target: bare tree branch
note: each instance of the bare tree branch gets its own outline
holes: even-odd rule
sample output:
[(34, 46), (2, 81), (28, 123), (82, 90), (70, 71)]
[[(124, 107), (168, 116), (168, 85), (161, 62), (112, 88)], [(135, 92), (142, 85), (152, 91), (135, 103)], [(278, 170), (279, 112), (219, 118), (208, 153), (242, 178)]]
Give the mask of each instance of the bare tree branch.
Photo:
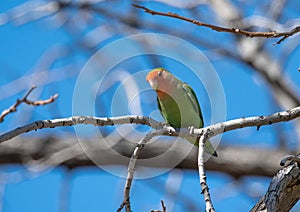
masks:
[(5, 117), (6, 116), (10, 113), (15, 112), (17, 111), (17, 107), (22, 103), (27, 103), (25, 104), (36, 106), (45, 105), (53, 102), (58, 98), (58, 94), (54, 94), (56, 95), (50, 97), (49, 99), (45, 100), (31, 101), (26, 98), (30, 95), (30, 94), (36, 87), (34, 84), (27, 92), (22, 99), (17, 99), (16, 103), (10, 107), (10, 108), (3, 111), (0, 116), (0, 122), (3, 122)]
[[(147, 125), (155, 129), (160, 129), (165, 128), (166, 124), (161, 122), (156, 121), (150, 117), (138, 116), (125, 116), (101, 118), (96, 117), (80, 116), (73, 116), (73, 117), (58, 119), (37, 121), (17, 128), (9, 132), (0, 135), (0, 143), (13, 138), (21, 134), (31, 131), (46, 128), (51, 128), (60, 127), (71, 126), (79, 124), (88, 124), (96, 126), (111, 126), (119, 124), (140, 124)], [(258, 131), (261, 126), (265, 125), (269, 125), (280, 122), (286, 122), (298, 118), (300, 115), (300, 106), (287, 111), (278, 112), (268, 116), (259, 116), (255, 117), (241, 118), (219, 123), (199, 129), (193, 127), (180, 129), (175, 131), (165, 130), (164, 136), (165, 135), (187, 137), (191, 136), (196, 138), (200, 135), (202, 135), (204, 131), (208, 130), (208, 138), (221, 134), (225, 132), (241, 128), (247, 127), (251, 127), (256, 126)]]
[(162, 210), (152, 210), (149, 212), (166, 212), (166, 207), (163, 200), (161, 200)]
[(134, 174), (136, 163), (140, 153), (142, 149), (145, 145), (148, 142), (154, 137), (156, 136), (165, 134), (165, 133), (170, 131), (170, 129), (166, 128), (162, 128), (164, 129), (156, 130), (152, 131), (145, 136), (136, 146), (130, 160), (128, 167), (128, 174), (126, 179), (126, 183), (124, 189), (124, 199), (121, 205), (118, 210), (120, 212), (125, 205), (126, 212), (131, 212), (130, 197), (130, 191)]
[(16, 129), (0, 136), (0, 142), (10, 139), (25, 132), (45, 128), (52, 128), (60, 126), (71, 126), (77, 124), (91, 124), (97, 126), (101, 126), (119, 124), (146, 124), (156, 129), (158, 129), (147, 134), (137, 145), (131, 157), (128, 169), (128, 174), (124, 191), (124, 200), (118, 211), (121, 211), (124, 206), (125, 206), (126, 211), (131, 211), (130, 202), (130, 189), (134, 174), (134, 169), (141, 150), (148, 141), (153, 137), (159, 135), (168, 135), (185, 137), (192, 136), (196, 137), (200, 135), (200, 146), (198, 160), (199, 172), (201, 185), (205, 200), (207, 211), (214, 211), (210, 198), (205, 175), (203, 158), (204, 156), (204, 145), (204, 139), (215, 136), (224, 132), (244, 127), (257, 126), (257, 130), (264, 125), (269, 125), (274, 123), (292, 120), (300, 116), (300, 106), (287, 111), (280, 112), (267, 116), (263, 116), (237, 119), (213, 125), (200, 129), (196, 129), (193, 127), (186, 129), (182, 129), (178, 132), (162, 123), (156, 121), (148, 117), (138, 116), (127, 116), (108, 118), (85, 117), (83, 116), (72, 117), (65, 119), (60, 119), (35, 122)]
[(200, 129), (192, 129), (191, 136), (200, 135), (203, 131), (204, 130), (209, 130), (209, 135), (208, 136), (209, 138), (225, 132), (241, 128), (248, 127), (256, 126), (258, 131), (262, 125), (270, 125), (276, 123), (290, 121), (290, 120), (298, 118), (300, 115), (300, 106), (294, 108), (290, 110), (280, 112), (267, 116), (259, 116), (255, 117), (241, 118), (224, 122), (216, 124)]
[(150, 126), (155, 129), (162, 128), (160, 127), (166, 125), (148, 117), (140, 116), (124, 116), (108, 118), (103, 118), (83, 116), (73, 116), (73, 117), (58, 119), (37, 121), (23, 126), (4, 134), (0, 135), (0, 143), (13, 138), (21, 134), (31, 131), (45, 128), (49, 128), (62, 127), (71, 126), (79, 124), (88, 124), (96, 126), (111, 126), (119, 124), (141, 124)]
[(277, 172), (277, 173), (273, 178), (270, 184), (267, 192), (261, 200), (253, 207), (251, 211), (254, 212), (268, 211), (281, 212), (289, 211), (296, 203), (300, 197), (300, 186), (299, 182), (300, 178), (300, 171), (298, 163), (294, 163)]
[(204, 131), (203, 135), (200, 136), (199, 143), (198, 162), (198, 168), (200, 181), (201, 189), (202, 189), (201, 193), (202, 195), (203, 193), (206, 206), (206, 211), (209, 212), (214, 212), (215, 210), (213, 206), (209, 191), (209, 188), (206, 181), (206, 177), (204, 165), (204, 151), (205, 143), (207, 140), (208, 135), (207, 131)]
[(288, 155), (286, 156), (281, 160), (280, 164), (281, 166), (285, 166), (288, 161), (295, 163), (294, 162), (300, 163), (300, 158), (298, 156), (292, 155)]
[(161, 200), (161, 201), (163, 212), (166, 212), (166, 207), (163, 200)]
[(169, 12), (165, 13), (152, 10), (146, 7), (135, 4), (131, 4), (137, 8), (142, 9), (147, 13), (154, 15), (157, 15), (170, 17), (182, 20), (189, 22), (198, 26), (201, 26), (209, 28), (218, 32), (224, 32), (236, 34), (244, 35), (248, 37), (255, 37), (276, 38), (281, 38), (280, 40), (275, 43), (279, 44), (287, 38), (294, 35), (300, 32), (300, 26), (298, 26), (291, 30), (286, 32), (278, 32), (274, 31), (268, 32), (253, 32), (244, 30), (237, 28), (230, 28), (222, 27), (202, 22), (181, 16), (175, 13)]

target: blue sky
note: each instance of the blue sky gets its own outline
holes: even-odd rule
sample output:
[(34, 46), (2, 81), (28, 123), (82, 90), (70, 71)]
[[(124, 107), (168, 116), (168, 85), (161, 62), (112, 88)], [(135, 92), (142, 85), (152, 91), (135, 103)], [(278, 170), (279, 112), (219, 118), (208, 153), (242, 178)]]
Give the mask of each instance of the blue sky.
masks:
[[(26, 175), (26, 171), (21, 167), (15, 166), (1, 168), (2, 172), (9, 174), (19, 173), (24, 175), (24, 179), (20, 179), (13, 182), (8, 181), (4, 188), (3, 207), (3, 211), (35, 211), (99, 211), (99, 209), (107, 211), (115, 211), (122, 200), (122, 189), (126, 180), (112, 175), (99, 169), (91, 168), (82, 168), (74, 170), (69, 173), (63, 168), (56, 168), (48, 172), (32, 177), (30, 174)], [(147, 211), (160, 208), (160, 201), (164, 200), (165, 204), (173, 211), (185, 211), (190, 208), (194, 208), (198, 211), (204, 208), (204, 203), (202, 198), (199, 194), (200, 185), (198, 180), (197, 173), (193, 171), (184, 171), (175, 169), (168, 173), (157, 177), (144, 180), (138, 180), (134, 181), (132, 189), (132, 210)], [(231, 177), (216, 173), (208, 172), (208, 182), (211, 188), (211, 192), (217, 210), (231, 208), (233, 204), (237, 207), (232, 211), (243, 211), (247, 210), (256, 202), (257, 198), (249, 198), (246, 193), (248, 188), (239, 188), (239, 182), (233, 183)], [(263, 191), (267, 188), (261, 183), (268, 184), (269, 178), (252, 178), (249, 187), (255, 186)], [(227, 193), (219, 193), (223, 189), (228, 189)]]
[[(54, 54), (63, 54), (64, 46), (69, 46), (77, 39), (72, 39), (69, 31), (45, 25), (44, 20), (19, 25), (11, 23), (0, 26), (0, 64), (1, 68), (0, 83), (0, 111), (7, 108), (23, 95), (33, 83), (40, 85), (30, 97), (44, 100), (55, 93), (59, 93), (59, 99), (52, 104), (43, 107), (21, 106), (17, 112), (6, 117), (5, 122), (0, 124), (0, 132), (2, 133), (35, 120), (73, 116), (74, 89), (80, 73), (88, 62), (89, 54), (81, 51), (74, 47), (73, 52), (63, 59), (59, 60), (52, 64), (47, 76), (41, 75), (39, 79), (32, 78), (45, 70), (39, 69), (47, 63), (48, 57), (44, 58), (45, 52), (51, 47)], [(42, 173), (28, 173), (24, 167), (15, 165), (0, 166), (0, 173), (3, 177), (0, 186), (0, 194), (2, 211), (8, 212), (21, 211), (115, 211), (121, 202), (125, 180), (95, 167), (82, 168), (69, 171), (60, 166)], [(270, 96), (269, 88), (261, 78), (246, 66), (229, 59), (221, 59), (210, 60), (224, 88), (226, 103), (226, 120), (242, 117), (265, 115), (281, 110), (274, 102)], [(164, 200), (170, 211), (187, 211), (187, 205), (183, 204), (191, 200), (196, 211), (203, 210), (204, 206), (203, 198), (200, 194), (200, 189), (197, 171), (173, 169), (169, 172), (154, 178), (133, 181), (131, 202), (134, 211), (147, 211), (160, 208), (160, 200)], [(270, 179), (262, 177), (247, 177), (236, 181), (230, 176), (215, 172), (208, 172), (208, 182), (215, 206), (218, 211), (247, 211), (257, 202), (258, 198), (248, 195), (254, 191), (262, 195), (267, 189)], [(222, 143), (229, 145), (247, 145), (251, 147), (275, 148), (278, 142), (274, 126), (264, 126), (257, 133), (256, 128), (249, 128), (223, 134)], [(169, 69), (177, 76), (191, 85), (201, 99), (201, 104), (205, 120), (210, 120), (212, 111), (207, 92), (204, 86), (192, 75), (185, 74), (188, 69), (182, 64), (167, 57), (160, 57), (160, 64)], [(124, 70), (133, 75), (145, 69), (144, 75), (139, 76), (135, 79), (142, 79), (147, 70), (154, 68), (152, 63), (147, 62), (147, 56), (130, 58), (115, 65), (113, 71)], [(111, 116), (111, 99), (117, 90), (121, 88), (121, 97), (125, 91), (117, 82), (96, 100), (102, 106), (95, 110), (96, 115), (103, 116)], [(136, 84), (148, 90), (140, 95), (143, 115), (152, 115), (152, 111), (156, 110), (155, 97), (146, 81), (140, 80)], [(296, 85), (300, 83), (298, 71), (300, 48), (296, 48), (288, 57), (284, 69)], [(65, 129), (52, 129), (29, 133), (29, 136), (41, 136), (59, 133), (66, 135), (75, 131), (72, 127)], [(22, 1), (0, 3), (0, 14), (6, 11)], [(119, 115), (135, 114), (127, 107), (116, 107), (115, 113)], [(100, 44), (104, 47), (112, 43), (123, 36), (115, 36)], [(288, 138), (291, 148), (296, 146), (293, 133), (289, 133)], [(74, 63), (77, 69), (71, 68), (63, 73), (60, 68)], [(167, 24), (174, 24), (173, 20), (157, 17), (157, 21), (163, 21)], [(113, 57), (127, 48), (108, 54), (107, 58)], [(278, 124), (289, 132), (292, 126), (288, 124)], [(94, 71), (90, 78), (99, 78), (99, 71)], [(203, 49), (202, 53), (209, 56), (210, 52)], [(162, 119), (157, 112), (154, 117)], [(230, 39), (228, 35), (224, 35), (224, 39)], [(88, 111), (83, 111), (84, 115), (89, 115)], [(36, 66), (37, 61), (41, 62), (40, 66)], [(177, 185), (167, 189), (173, 183)], [(270, 48), (278, 48), (270, 44)], [(113, 167), (118, 171), (121, 167)], [(284, 48), (285, 42), (279, 49)], [(290, 17), (294, 17), (293, 10)], [(173, 189), (174, 193), (167, 193)], [(229, 192), (219, 192), (225, 190)]]

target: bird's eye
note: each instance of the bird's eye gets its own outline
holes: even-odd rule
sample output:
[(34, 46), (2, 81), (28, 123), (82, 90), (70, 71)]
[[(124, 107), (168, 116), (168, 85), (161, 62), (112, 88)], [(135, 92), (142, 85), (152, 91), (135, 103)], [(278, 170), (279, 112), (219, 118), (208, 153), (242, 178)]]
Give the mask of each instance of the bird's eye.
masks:
[(158, 76), (162, 76), (162, 72), (164, 71), (159, 71), (158, 74)]

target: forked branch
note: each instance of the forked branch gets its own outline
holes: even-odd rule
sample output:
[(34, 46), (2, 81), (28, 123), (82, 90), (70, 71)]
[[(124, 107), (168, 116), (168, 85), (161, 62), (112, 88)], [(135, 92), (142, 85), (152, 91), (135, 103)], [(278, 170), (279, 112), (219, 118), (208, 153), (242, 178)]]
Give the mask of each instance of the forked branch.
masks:
[(17, 107), (22, 103), (27, 103), (25, 104), (36, 106), (45, 105), (53, 102), (58, 98), (58, 94), (54, 94), (56, 95), (50, 97), (50, 98), (45, 100), (31, 101), (27, 99), (28, 97), (31, 93), (36, 87), (34, 84), (27, 92), (22, 99), (17, 99), (17, 101), (9, 108), (3, 111), (0, 116), (0, 122), (3, 122), (6, 115), (7, 116), (9, 114), (17, 111)]

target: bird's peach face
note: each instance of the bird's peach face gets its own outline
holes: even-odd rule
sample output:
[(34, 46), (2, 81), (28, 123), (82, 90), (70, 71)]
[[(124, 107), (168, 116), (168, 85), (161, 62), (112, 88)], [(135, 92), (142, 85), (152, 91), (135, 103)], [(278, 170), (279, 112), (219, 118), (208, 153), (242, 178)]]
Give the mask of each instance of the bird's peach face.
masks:
[(169, 72), (162, 68), (157, 68), (147, 74), (146, 79), (150, 85), (157, 93), (160, 98), (162, 98), (167, 94), (171, 95), (170, 94), (172, 86), (173, 85), (171, 85), (173, 81)]
[(166, 85), (166, 71), (164, 69), (160, 68), (156, 69), (155, 69), (147, 74), (146, 79), (152, 88), (157, 91), (158, 90), (163, 90), (164, 85)]

